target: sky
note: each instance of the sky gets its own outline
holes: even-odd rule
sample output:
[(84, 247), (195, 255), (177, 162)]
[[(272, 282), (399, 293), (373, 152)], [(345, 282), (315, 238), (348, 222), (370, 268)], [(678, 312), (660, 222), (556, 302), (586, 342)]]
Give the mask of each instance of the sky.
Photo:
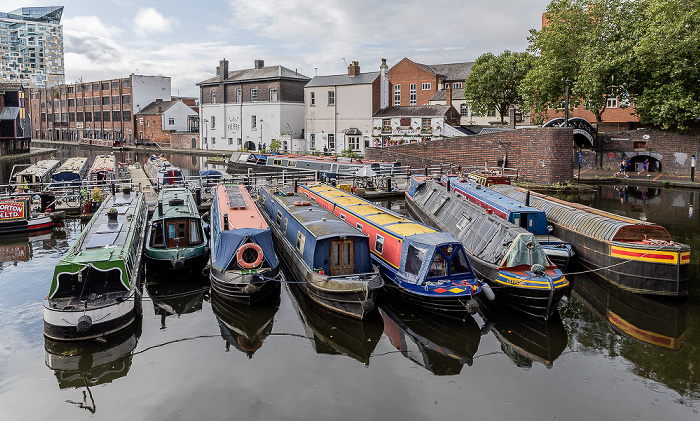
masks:
[(138, 0), (67, 0), (55, 3), (50, 0), (2, 0), (2, 13), (21, 7), (63, 5), (65, 83), (125, 77), (132, 73), (144, 75), (160, 75), (172, 77), (172, 95), (198, 96), (197, 83), (214, 76), (220, 59), (229, 60), (229, 70), (252, 68), (255, 59), (263, 59), (266, 66), (281, 65), (307, 76), (345, 74), (350, 61), (358, 61), (362, 72), (377, 71), (384, 57), (390, 67), (405, 57), (422, 64), (437, 64), (474, 61), (487, 51), (498, 55), (505, 50), (525, 51), (529, 29), (540, 29), (542, 14), (550, 0), (453, 1), (441, 0), (228, 0), (170, 0), (160, 1)]

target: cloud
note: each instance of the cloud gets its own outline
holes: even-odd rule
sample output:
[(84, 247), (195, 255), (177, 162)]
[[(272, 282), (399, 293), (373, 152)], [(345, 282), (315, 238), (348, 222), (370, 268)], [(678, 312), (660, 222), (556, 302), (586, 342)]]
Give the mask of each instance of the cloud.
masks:
[(159, 12), (153, 7), (139, 9), (133, 19), (135, 31), (145, 34), (152, 33), (166, 33), (171, 31), (173, 26), (180, 24), (177, 18), (171, 17), (167, 18)]
[(66, 32), (72, 32), (75, 37), (81, 36), (92, 37), (103, 37), (108, 38), (120, 36), (122, 33), (122, 29), (116, 26), (110, 26), (106, 24), (97, 16), (91, 15), (93, 16), (77, 16), (69, 18), (63, 18), (61, 22)]

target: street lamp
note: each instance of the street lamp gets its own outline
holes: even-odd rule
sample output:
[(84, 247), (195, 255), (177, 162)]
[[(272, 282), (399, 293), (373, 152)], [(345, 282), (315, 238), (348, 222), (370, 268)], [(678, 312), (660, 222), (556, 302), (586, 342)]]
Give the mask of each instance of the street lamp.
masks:
[(569, 110), (569, 91), (570, 79), (567, 77), (565, 81), (566, 84), (565, 89), (565, 110), (564, 108), (565, 115), (565, 119), (564, 126), (568, 128)]
[(204, 127), (204, 143), (206, 146), (207, 151), (208, 149), (207, 132), (207, 125), (209, 121), (207, 119), (203, 119)]

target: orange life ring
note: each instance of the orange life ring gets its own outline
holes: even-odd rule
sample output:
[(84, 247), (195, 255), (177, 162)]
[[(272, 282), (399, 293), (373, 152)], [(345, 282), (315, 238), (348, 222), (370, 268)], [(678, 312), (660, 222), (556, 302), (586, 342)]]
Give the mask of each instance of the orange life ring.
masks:
[(310, 205), (310, 201), (300, 200), (293, 203), (295, 204), (293, 205), (298, 206), (308, 206)]
[[(239, 248), (236, 253), (237, 262), (242, 268), (247, 269), (252, 269), (258, 266), (262, 263), (264, 256), (262, 249), (260, 246), (254, 243), (246, 243)], [(253, 262), (246, 262), (243, 258), (243, 252), (248, 249), (254, 249), (257, 253), (257, 259)]]

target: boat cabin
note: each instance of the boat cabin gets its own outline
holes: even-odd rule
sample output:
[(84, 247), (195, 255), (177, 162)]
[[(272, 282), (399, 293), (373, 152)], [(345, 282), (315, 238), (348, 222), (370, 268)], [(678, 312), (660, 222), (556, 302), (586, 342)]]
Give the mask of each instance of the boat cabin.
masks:
[(155, 249), (164, 249), (190, 247), (200, 245), (206, 241), (198, 211), (190, 192), (184, 188), (174, 188), (161, 190), (156, 208), (152, 217), (151, 230), (148, 246)]

